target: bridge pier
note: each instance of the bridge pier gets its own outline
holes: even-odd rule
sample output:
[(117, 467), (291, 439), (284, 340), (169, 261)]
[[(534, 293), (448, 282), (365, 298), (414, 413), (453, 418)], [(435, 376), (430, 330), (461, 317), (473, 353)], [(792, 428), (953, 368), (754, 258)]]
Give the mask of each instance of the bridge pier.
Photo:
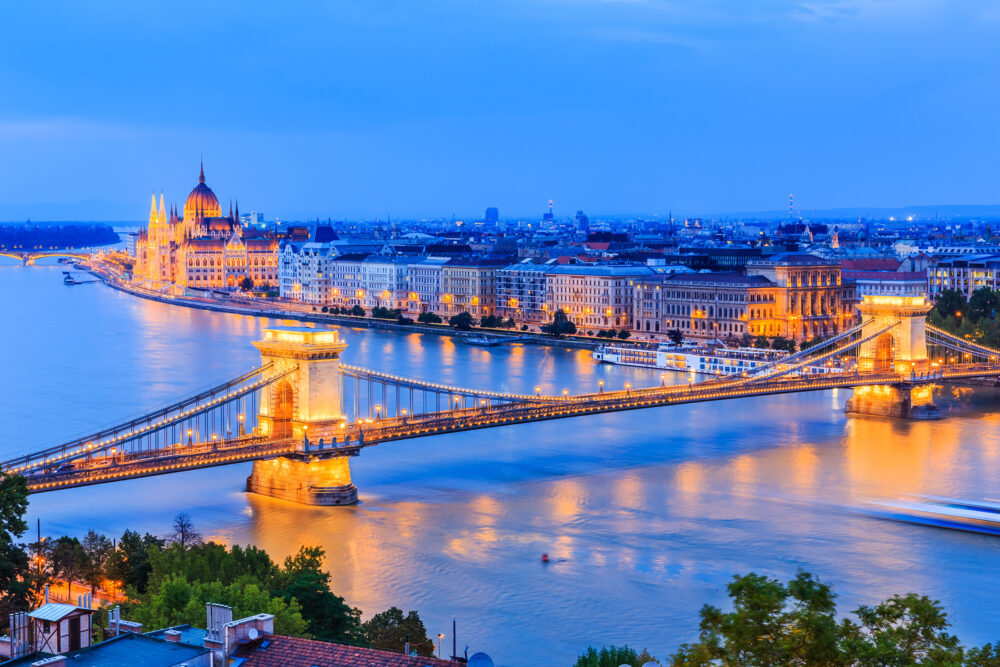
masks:
[(323, 459), (303, 456), (291, 456), (265, 460), (254, 460), (251, 474), (247, 479), (247, 491), (261, 494), (303, 504), (325, 506), (352, 505), (358, 502), (357, 488), (352, 484), (348, 457), (342, 456)]
[(322, 443), (323, 434), (328, 438), (339, 432), (345, 421), (342, 411), (342, 379), (340, 369), (340, 354), (346, 347), (335, 330), (304, 328), (267, 328), (263, 340), (254, 343), (261, 353), (263, 364), (273, 364), (276, 371), (287, 371), (287, 375), (262, 391), (256, 434), (295, 443), (294, 452), (278, 458), (254, 461), (252, 473), (247, 480), (247, 491), (310, 505), (350, 505), (358, 502), (357, 488), (352, 484), (348, 459), (344, 454), (310, 452), (310, 436)]
[(933, 401), (932, 384), (899, 383), (891, 385), (876, 385), (856, 387), (852, 396), (848, 399), (845, 409), (846, 413), (922, 420), (939, 419), (943, 416)]

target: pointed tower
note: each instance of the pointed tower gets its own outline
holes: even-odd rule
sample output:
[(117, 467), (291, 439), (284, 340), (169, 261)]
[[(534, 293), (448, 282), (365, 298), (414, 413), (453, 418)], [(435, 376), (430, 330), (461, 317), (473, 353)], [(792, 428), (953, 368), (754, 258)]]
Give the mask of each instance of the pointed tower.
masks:
[(203, 158), (200, 162), (200, 170), (199, 183), (204, 184), (205, 182), (205, 178), (203, 166)]
[(157, 213), (155, 191), (152, 195), (151, 206), (149, 218), (149, 226), (153, 227), (157, 221)]
[(168, 222), (167, 215), (164, 202), (164, 197), (162, 191), (161, 192), (158, 215), (158, 221), (162, 224), (166, 225)]

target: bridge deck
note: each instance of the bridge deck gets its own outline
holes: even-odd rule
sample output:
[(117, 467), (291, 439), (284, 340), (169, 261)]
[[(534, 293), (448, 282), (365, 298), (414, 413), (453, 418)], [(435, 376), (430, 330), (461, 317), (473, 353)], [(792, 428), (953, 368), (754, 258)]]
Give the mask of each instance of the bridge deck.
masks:
[(296, 454), (323, 457), (355, 455), (359, 449), (393, 441), (524, 423), (604, 413), (737, 398), (886, 384), (928, 384), (943, 380), (1000, 375), (1000, 363), (961, 364), (944, 370), (931, 377), (906, 376), (891, 372), (839, 373), (767, 380), (745, 385), (739, 378), (705, 382), (690, 386), (671, 386), (573, 396), (551, 403), (524, 402), (453, 410), (415, 417), (377, 420), (309, 433), (316, 442), (322, 437), (326, 444), (323, 448), (313, 445), (306, 452), (300, 442), (289, 439), (271, 440), (251, 435), (210, 443), (175, 446), (166, 451), (97, 458), (84, 465), (61, 471), (43, 469), (28, 476), (29, 489), (35, 493), (88, 485)]

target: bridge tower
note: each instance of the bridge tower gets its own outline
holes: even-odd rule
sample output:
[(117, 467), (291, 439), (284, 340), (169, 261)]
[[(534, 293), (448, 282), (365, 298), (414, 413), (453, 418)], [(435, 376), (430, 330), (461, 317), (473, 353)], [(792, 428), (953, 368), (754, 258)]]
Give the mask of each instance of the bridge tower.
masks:
[[(255, 460), (246, 490), (306, 504), (319, 505), (343, 505), (357, 503), (357, 489), (352, 483), (347, 455), (333, 446), (345, 420), (342, 410), (342, 379), (340, 371), (340, 355), (346, 347), (335, 330), (303, 328), (266, 328), (263, 340), (253, 342), (261, 354), (263, 364), (273, 364), (274, 373), (291, 372), (262, 390), (255, 434), (273, 440), (288, 440), (293, 449), (288, 455), (268, 460)], [(318, 446), (324, 437), (328, 446)]]
[(926, 316), (932, 307), (925, 296), (865, 295), (858, 307), (865, 324), (860, 337), (866, 338), (888, 327), (892, 328), (860, 345), (857, 364), (860, 371), (879, 371), (898, 374), (903, 377), (903, 381), (882, 385), (856, 387), (846, 406), (846, 412), (918, 419), (940, 419), (940, 412), (933, 402), (931, 384), (917, 382), (917, 377), (930, 371), (925, 333)]

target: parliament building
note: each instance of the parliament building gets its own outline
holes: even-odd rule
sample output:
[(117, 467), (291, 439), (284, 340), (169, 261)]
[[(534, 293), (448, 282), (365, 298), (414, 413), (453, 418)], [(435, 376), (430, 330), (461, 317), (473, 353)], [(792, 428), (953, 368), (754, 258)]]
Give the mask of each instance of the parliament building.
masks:
[(235, 214), (230, 204), (229, 216), (223, 216), (218, 198), (206, 184), (202, 165), (198, 183), (188, 196), (180, 215), (173, 205), (167, 213), (162, 193), (158, 209), (155, 194), (152, 199), (148, 227), (140, 231), (136, 246), (136, 263), (133, 269), (134, 281), (154, 290), (182, 292), (187, 289), (203, 289), (238, 288), (248, 277), (256, 287), (278, 284), (278, 241), (271, 236), (244, 230), (239, 217), (238, 203)]

